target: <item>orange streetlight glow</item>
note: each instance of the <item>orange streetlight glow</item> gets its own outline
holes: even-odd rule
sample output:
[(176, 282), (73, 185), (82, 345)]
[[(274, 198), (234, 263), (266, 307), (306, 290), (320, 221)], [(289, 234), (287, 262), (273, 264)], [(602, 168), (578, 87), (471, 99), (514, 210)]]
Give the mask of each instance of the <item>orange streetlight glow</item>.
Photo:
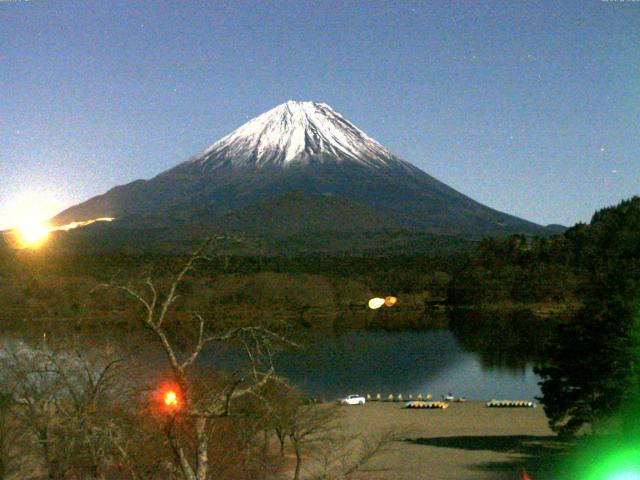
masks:
[(396, 304), (398, 300), (397, 297), (391, 296), (387, 296), (384, 300), (384, 302), (385, 306), (390, 307)]

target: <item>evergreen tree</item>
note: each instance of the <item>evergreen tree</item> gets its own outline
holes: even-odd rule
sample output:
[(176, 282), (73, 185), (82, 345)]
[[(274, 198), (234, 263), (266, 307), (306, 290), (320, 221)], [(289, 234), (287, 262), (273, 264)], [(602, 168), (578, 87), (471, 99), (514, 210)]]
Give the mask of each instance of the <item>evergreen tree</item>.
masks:
[(573, 321), (560, 325), (555, 340), (550, 347), (548, 364), (536, 370), (541, 377), (542, 401), (551, 427), (559, 433), (571, 434), (587, 423), (596, 429), (599, 421), (621, 411), (628, 413), (623, 424), (629, 431), (640, 432), (632, 419), (637, 419), (640, 390), (640, 325), (638, 315), (638, 302), (640, 298), (640, 198), (636, 197), (617, 206), (598, 211), (587, 228), (580, 226), (578, 231), (568, 231), (564, 238), (578, 240), (574, 246), (574, 254), (588, 275), (587, 287), (584, 291), (584, 307)]

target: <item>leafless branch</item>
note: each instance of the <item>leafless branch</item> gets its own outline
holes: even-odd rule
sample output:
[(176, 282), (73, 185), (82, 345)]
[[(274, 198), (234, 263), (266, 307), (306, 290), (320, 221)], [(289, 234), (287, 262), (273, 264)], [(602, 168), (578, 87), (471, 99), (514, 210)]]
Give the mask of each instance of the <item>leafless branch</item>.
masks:
[(159, 329), (164, 321), (169, 307), (174, 303), (177, 298), (176, 293), (175, 293), (178, 286), (182, 281), (185, 275), (192, 269), (195, 262), (203, 258), (202, 254), (206, 250), (212, 241), (208, 240), (201, 245), (201, 246), (189, 259), (172, 284), (168, 293), (165, 299), (162, 303), (161, 310), (157, 322), (157, 326)]
[(203, 347), (207, 342), (204, 338), (204, 326), (205, 322), (201, 315), (194, 313), (194, 315), (199, 321), (198, 338), (195, 346), (192, 353), (180, 366), (180, 370), (183, 371), (194, 362), (200, 353)]

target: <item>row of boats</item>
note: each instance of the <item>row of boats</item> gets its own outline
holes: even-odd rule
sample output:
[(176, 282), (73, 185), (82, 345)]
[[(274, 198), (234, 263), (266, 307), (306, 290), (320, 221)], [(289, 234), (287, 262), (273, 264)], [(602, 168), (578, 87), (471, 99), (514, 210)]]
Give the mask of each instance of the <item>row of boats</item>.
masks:
[[(373, 397), (369, 392), (366, 396), (366, 402), (377, 401), (400, 402), (406, 401), (402, 394), (395, 396), (393, 394), (389, 394), (384, 400), (379, 392)], [(428, 392), (424, 397), (420, 392), (414, 400), (413, 394), (409, 394), (406, 400), (411, 401), (424, 401), (432, 401), (432, 395)], [(462, 402), (466, 401), (465, 397), (455, 397), (450, 393), (447, 395), (442, 395), (442, 401), (449, 402)]]
[(492, 400), (488, 402), (485, 406), (495, 408), (535, 408), (537, 405), (533, 402), (529, 401), (515, 400), (517, 401), (509, 400)]
[[(516, 400), (517, 401), (509, 400), (492, 400), (485, 405), (491, 408), (535, 408), (536, 406), (535, 402)], [(448, 408), (451, 402), (449, 401), (423, 401), (420, 400), (416, 401), (410, 401), (405, 404), (405, 408), (418, 409), (444, 409)]]
[[(433, 408), (445, 409), (453, 402), (465, 402), (467, 398), (460, 396), (456, 397), (450, 393), (442, 395), (442, 401), (433, 401), (431, 394), (427, 393), (424, 397), (419, 393), (415, 399), (409, 394), (406, 401), (402, 394), (395, 395), (389, 394), (384, 400), (380, 393), (373, 396), (369, 392), (366, 396), (366, 401), (406, 402), (406, 408), (424, 408), (428, 409)], [(494, 399), (486, 403), (486, 406), (492, 408), (535, 408), (536, 404), (534, 402), (522, 400), (498, 400)]]

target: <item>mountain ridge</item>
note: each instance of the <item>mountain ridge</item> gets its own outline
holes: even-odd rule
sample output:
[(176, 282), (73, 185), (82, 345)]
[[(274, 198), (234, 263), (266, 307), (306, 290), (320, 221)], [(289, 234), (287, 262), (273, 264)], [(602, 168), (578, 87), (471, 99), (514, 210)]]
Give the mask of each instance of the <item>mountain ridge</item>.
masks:
[[(359, 213), (372, 219), (371, 228), (388, 229), (401, 225), (402, 229), (447, 235), (479, 236), (514, 233), (545, 235), (557, 232), (534, 223), (484, 206), (395, 155), (324, 103), (288, 101), (250, 120), (197, 154), (148, 180), (139, 180), (119, 186), (60, 213), (52, 220), (55, 225), (105, 216), (114, 217), (120, 225), (149, 222), (155, 226), (169, 227), (180, 224), (199, 224), (205, 229), (248, 224), (247, 210), (257, 217), (251, 229), (258, 231), (261, 216), (271, 217), (270, 234), (286, 233), (297, 220), (274, 216), (278, 203), (285, 204), (302, 225), (323, 225), (329, 231), (341, 231), (342, 220), (320, 204), (332, 196), (341, 200), (339, 210), (364, 232), (368, 226), (356, 220)], [(288, 193), (304, 191), (305, 206), (325, 216), (314, 223), (303, 209), (293, 207)]]

